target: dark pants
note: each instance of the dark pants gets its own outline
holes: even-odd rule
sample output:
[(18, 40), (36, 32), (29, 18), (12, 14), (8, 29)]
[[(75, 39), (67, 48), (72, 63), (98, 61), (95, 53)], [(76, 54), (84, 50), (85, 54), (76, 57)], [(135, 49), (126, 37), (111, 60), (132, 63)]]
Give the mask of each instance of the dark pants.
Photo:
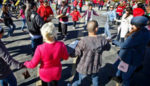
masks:
[(82, 11), (82, 7), (79, 8), (80, 14)]
[(9, 23), (11, 24), (5, 25), (9, 27), (8, 33), (8, 37), (9, 36), (13, 35), (13, 33), (16, 28), (15, 24), (13, 23)]
[(46, 82), (42, 81), (42, 86), (58, 86), (58, 81), (56, 81)]
[(17, 81), (13, 73), (9, 74), (6, 78), (0, 80), (0, 86), (5, 86), (4, 83), (9, 84), (9, 86), (17, 86)]
[(43, 43), (43, 38), (41, 37), (36, 39), (31, 37), (31, 45), (33, 55), (35, 51), (37, 47), (37, 46)]
[(59, 22), (59, 30), (58, 28), (59, 32), (61, 32), (62, 35), (66, 36), (67, 34), (67, 26), (69, 25), (62, 23)]
[(78, 22), (74, 21), (73, 24), (74, 27), (76, 27), (76, 23)]

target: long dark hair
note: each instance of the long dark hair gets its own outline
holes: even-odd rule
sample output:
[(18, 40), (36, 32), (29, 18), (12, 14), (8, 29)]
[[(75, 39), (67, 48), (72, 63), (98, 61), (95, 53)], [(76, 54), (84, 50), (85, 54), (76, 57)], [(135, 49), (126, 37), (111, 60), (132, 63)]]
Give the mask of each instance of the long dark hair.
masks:
[(135, 30), (133, 30), (126, 35), (126, 37), (128, 37), (134, 33), (139, 31), (143, 28), (141, 27), (136, 26), (137, 29)]
[(7, 5), (3, 5), (2, 9), (3, 13), (8, 13), (8, 10)]
[(26, 5), (22, 5), (21, 9), (23, 10), (23, 13), (25, 13), (26, 7)]
[(133, 12), (132, 7), (128, 7), (127, 6), (126, 11), (129, 12), (126, 16), (125, 18), (126, 18), (133, 14)]

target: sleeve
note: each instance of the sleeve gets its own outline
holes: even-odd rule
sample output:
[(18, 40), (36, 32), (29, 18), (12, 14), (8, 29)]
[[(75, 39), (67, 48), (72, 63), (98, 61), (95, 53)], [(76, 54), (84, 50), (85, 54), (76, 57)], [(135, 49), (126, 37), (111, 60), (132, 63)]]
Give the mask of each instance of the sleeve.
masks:
[(70, 10), (71, 10), (69, 6), (68, 5), (66, 16), (69, 16)]
[(78, 11), (78, 16), (81, 18), (82, 17)]
[(23, 65), (17, 61), (12, 58), (8, 52), (6, 48), (0, 48), (0, 56), (7, 64), (11, 66), (11, 65), (18, 69), (22, 68)]
[(73, 57), (77, 57), (75, 56), (81, 57), (82, 56), (82, 52), (85, 45), (83, 41), (84, 40), (80, 40), (77, 46), (76, 47), (74, 52), (73, 53), (72, 52), (70, 56)]
[(126, 49), (134, 47), (139, 45), (142, 41), (139, 41), (139, 39), (143, 39), (141, 37), (143, 36), (138, 36), (134, 37), (132, 36), (134, 33), (125, 40), (127, 41), (122, 42), (124, 43), (114, 40), (113, 43), (121, 48)]
[(52, 8), (50, 6), (50, 15), (53, 15), (54, 14)]
[(85, 17), (83, 16), (87, 15), (87, 11), (85, 11), (82, 17)]
[(70, 15), (73, 16), (73, 12), (71, 12)]
[(102, 43), (103, 47), (103, 50), (110, 50), (111, 46), (109, 42), (109, 41), (104, 38), (103, 39)]
[(41, 55), (39, 47), (38, 46), (35, 52), (34, 56), (31, 61), (26, 61), (24, 64), (24, 66), (28, 67), (26, 68), (31, 68), (32, 69), (36, 67), (40, 61), (41, 59)]
[(116, 13), (117, 12), (113, 11), (114, 19), (116, 19)]
[(37, 12), (40, 16), (40, 6), (37, 11)]
[(63, 44), (62, 47), (62, 58), (65, 60), (67, 60), (69, 56), (69, 54), (68, 54), (66, 46)]
[(39, 15), (35, 17), (38, 17), (36, 18), (36, 22), (39, 27), (42, 27), (44, 23), (44, 21)]
[(97, 12), (93, 10), (93, 14), (96, 16), (100, 16), (96, 13)]

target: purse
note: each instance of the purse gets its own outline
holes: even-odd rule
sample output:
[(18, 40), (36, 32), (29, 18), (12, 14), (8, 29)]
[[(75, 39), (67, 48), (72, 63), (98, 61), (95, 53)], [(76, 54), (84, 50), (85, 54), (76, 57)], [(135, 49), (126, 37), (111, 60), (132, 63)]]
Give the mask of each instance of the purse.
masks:
[(121, 60), (120, 64), (118, 65), (118, 69), (121, 71), (126, 73), (128, 70), (129, 66), (130, 65)]
[(24, 76), (25, 80), (26, 79), (30, 77), (30, 75), (27, 69), (26, 70), (26, 71), (21, 74)]

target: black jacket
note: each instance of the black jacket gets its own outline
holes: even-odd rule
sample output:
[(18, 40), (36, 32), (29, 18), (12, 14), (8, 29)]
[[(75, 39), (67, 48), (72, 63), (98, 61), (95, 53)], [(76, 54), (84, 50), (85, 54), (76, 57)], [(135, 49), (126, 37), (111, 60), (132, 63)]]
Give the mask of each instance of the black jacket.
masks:
[(41, 35), (41, 34), (40, 30), (44, 23), (44, 20), (39, 16), (41, 15), (39, 15), (34, 11), (35, 12), (31, 12), (31, 14), (29, 18), (31, 19), (27, 19), (27, 23), (29, 32), (30, 33), (33, 35)]

